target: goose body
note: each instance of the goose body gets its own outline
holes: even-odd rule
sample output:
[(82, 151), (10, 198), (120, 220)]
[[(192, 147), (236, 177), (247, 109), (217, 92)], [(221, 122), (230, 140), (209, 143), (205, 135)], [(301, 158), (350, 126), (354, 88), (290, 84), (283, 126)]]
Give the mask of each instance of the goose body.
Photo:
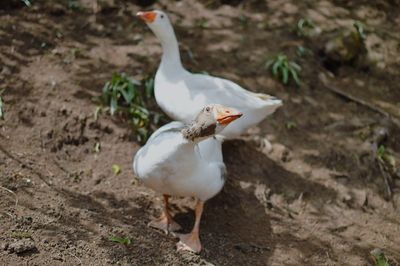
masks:
[(167, 232), (181, 229), (179, 225), (172, 219), (168, 209), (168, 200), (170, 196), (179, 196), (194, 197), (198, 199), (195, 210), (196, 219), (195, 224), (190, 234), (181, 234), (178, 249), (190, 250), (196, 252), (200, 252), (201, 248), (199, 237), (199, 226), (204, 202), (216, 195), (222, 188), (225, 181), (224, 177), (225, 169), (221, 148), (221, 139), (214, 137), (233, 121), (242, 116), (240, 112), (232, 108), (217, 104), (212, 104), (202, 108), (192, 123), (172, 122), (160, 128), (154, 132), (145, 145), (136, 153), (133, 163), (133, 168), (136, 175), (147, 186), (164, 196), (164, 210), (160, 218), (150, 222), (151, 226)]
[(135, 173), (142, 182), (148, 187), (161, 194), (185, 197), (195, 197), (203, 201), (205, 201), (216, 195), (222, 188), (224, 184), (224, 178), (225, 166), (222, 159), (221, 142), (213, 137), (196, 143), (184, 138), (180, 131), (184, 128), (184, 124), (180, 122), (172, 122), (162, 127), (155, 132), (145, 145), (136, 154), (133, 165)]
[(241, 111), (244, 115), (242, 119), (226, 127), (220, 134), (227, 138), (233, 138), (243, 133), (249, 128), (256, 125), (282, 105), (282, 101), (270, 95), (250, 92), (237, 84), (229, 80), (208, 75), (191, 73), (184, 68), (181, 62), (178, 43), (172, 26), (166, 14), (161, 11), (139, 12), (138, 16), (144, 20), (160, 41), (162, 46), (163, 52), (161, 63), (157, 71), (155, 79), (155, 96), (158, 104), (168, 116), (176, 120), (184, 122), (189, 122), (199, 111), (204, 106), (208, 104), (217, 103), (232, 107)]

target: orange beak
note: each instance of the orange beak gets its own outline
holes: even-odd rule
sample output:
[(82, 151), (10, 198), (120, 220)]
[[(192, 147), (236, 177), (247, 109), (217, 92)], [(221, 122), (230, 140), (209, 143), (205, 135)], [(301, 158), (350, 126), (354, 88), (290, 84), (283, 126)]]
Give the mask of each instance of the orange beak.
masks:
[(236, 109), (223, 106), (222, 106), (217, 109), (217, 122), (223, 125), (227, 125), (233, 121), (241, 117), (243, 114), (237, 110)]
[(144, 12), (141, 11), (137, 13), (136, 16), (143, 20), (143, 21), (147, 23), (151, 23), (155, 20), (156, 16), (156, 13), (152, 11)]

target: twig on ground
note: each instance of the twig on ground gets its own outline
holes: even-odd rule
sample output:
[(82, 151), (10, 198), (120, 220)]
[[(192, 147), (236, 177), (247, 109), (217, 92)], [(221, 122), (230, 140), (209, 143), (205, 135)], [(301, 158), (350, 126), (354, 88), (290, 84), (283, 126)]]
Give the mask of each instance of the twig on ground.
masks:
[(24, 166), (38, 176), (40, 180), (41, 180), (47, 185), (50, 187), (53, 185), (47, 181), (41, 173), (34, 169), (30, 166), (25, 163), (20, 159), (16, 157), (9, 152), (1, 145), (0, 146), (0, 151), (4, 153), (6, 156), (22, 165), (26, 165)]
[(351, 101), (352, 101), (380, 114), (390, 119), (390, 121), (398, 127), (400, 128), (400, 120), (382, 109), (370, 103), (356, 97), (348, 93), (331, 86), (324, 84), (325, 87), (332, 92)]
[(1, 189), (10, 193), (15, 197), (15, 207), (19, 206), (18, 205), (18, 198), (16, 194), (11, 190), (2, 186), (0, 186), (0, 190)]
[(79, 263), (79, 265), (83, 265), (82, 261), (80, 260), (82, 259), (80, 259), (75, 255), (73, 253), (69, 252), (69, 254), (77, 259)]

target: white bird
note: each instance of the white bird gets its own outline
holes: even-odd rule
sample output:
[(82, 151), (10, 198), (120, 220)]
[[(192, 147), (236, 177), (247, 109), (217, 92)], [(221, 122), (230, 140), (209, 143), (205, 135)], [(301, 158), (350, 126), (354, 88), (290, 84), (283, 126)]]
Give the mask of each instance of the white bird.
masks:
[(194, 197), (198, 199), (195, 209), (195, 224), (190, 234), (178, 234), (180, 240), (177, 245), (179, 250), (188, 250), (200, 253), (201, 247), (199, 236), (199, 228), (204, 202), (213, 197), (221, 190), (225, 182), (224, 178), (225, 168), (223, 161), (221, 149), (221, 142), (212, 136), (219, 133), (232, 122), (243, 115), (235, 109), (216, 104), (212, 104), (203, 108), (194, 121), (186, 125), (181, 122), (172, 122), (160, 128), (154, 132), (145, 145), (136, 153), (133, 163), (133, 168), (136, 175), (146, 186), (164, 195), (164, 209), (160, 218), (149, 223), (150, 226), (169, 232), (179, 230), (180, 226), (173, 220), (168, 210), (168, 200), (170, 196)]
[(238, 109), (244, 114), (244, 118), (228, 126), (221, 134), (226, 138), (233, 138), (239, 136), (249, 128), (256, 125), (282, 105), (282, 101), (270, 95), (250, 92), (229, 80), (202, 74), (194, 74), (189, 72), (183, 67), (181, 62), (178, 43), (172, 26), (169, 19), (165, 13), (161, 11), (156, 10), (147, 12), (138, 12), (137, 16), (146, 22), (148, 26), (158, 38), (161, 43), (163, 52), (161, 62), (155, 77), (155, 97), (158, 104), (166, 114), (175, 120), (185, 122), (189, 122), (206, 104), (218, 103)]

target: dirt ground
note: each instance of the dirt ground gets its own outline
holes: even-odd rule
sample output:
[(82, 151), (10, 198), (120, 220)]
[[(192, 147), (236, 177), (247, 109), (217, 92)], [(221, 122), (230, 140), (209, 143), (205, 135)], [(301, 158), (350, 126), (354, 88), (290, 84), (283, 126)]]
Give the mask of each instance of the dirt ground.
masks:
[[(398, 1), (297, 1), (285, 0), (263, 1), (159, 1), (151, 7), (166, 10), (173, 21), (180, 44), (183, 62), (192, 71), (203, 71), (234, 80), (250, 90), (269, 93), (283, 99), (285, 105), (243, 139), (224, 143), (224, 155), (229, 173), (227, 182), (222, 192), (207, 203), (201, 226), (201, 237), (204, 249), (200, 255), (175, 251), (176, 239), (147, 227), (147, 223), (160, 212), (161, 200), (134, 179), (131, 164), (134, 155), (139, 146), (126, 122), (103, 113), (96, 122), (93, 115), (97, 105), (93, 99), (101, 94), (102, 87), (114, 72), (125, 72), (138, 79), (154, 74), (160, 59), (161, 49), (154, 35), (134, 17), (143, 1), (101, 1), (95, 7), (90, 0), (71, 1), (32, 1), (32, 6), (0, 4), (0, 89), (4, 87), (5, 120), (0, 122), (0, 265), (316, 265), (374, 265), (369, 251), (381, 247), (393, 265), (400, 265), (400, 178), (392, 180), (392, 196), (388, 197), (385, 183), (378, 165), (372, 157), (371, 143), (378, 128), (389, 131), (384, 146), (400, 164), (400, 129), (393, 120), (355, 101), (332, 92), (328, 87), (339, 88), (347, 94), (400, 119), (400, 47), (399, 43), (400, 21)], [(353, 19), (361, 20), (373, 29), (367, 35), (366, 44), (371, 64), (331, 64), (323, 52), (324, 43), (330, 34), (352, 24)], [(301, 64), (302, 87), (281, 85), (263, 66), (267, 58), (282, 51)], [(175, 198), (173, 205), (176, 220), (189, 232), (193, 223), (192, 200)], [(309, 16), (324, 33), (314, 39), (299, 37), (292, 30), (298, 19)], [(296, 57), (296, 48), (300, 44), (312, 51), (311, 55), (302, 58)], [(109, 241), (111, 235), (130, 238), (130, 246)], [(115, 175), (112, 170), (113, 163), (121, 166), (121, 174)], [(260, 147), (259, 142), (268, 139), (272, 147)], [(94, 147), (99, 141), (102, 150), (95, 154)], [(71, 3), (80, 3), (76, 11)]]

